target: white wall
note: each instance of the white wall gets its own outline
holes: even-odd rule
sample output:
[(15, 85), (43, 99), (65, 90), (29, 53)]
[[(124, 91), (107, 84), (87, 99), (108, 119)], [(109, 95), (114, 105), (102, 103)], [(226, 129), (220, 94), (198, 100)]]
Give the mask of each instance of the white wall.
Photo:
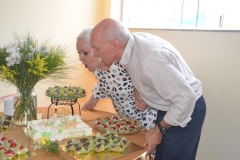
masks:
[(240, 32), (224, 32), (196, 31), (156, 30), (131, 29), (131, 32), (141, 31), (155, 34), (169, 41), (179, 50), (197, 78), (200, 79), (203, 85), (203, 94), (205, 98), (207, 106), (207, 113), (197, 156), (197, 160), (240, 160), (240, 103), (239, 99), (240, 93)]
[[(102, 18), (103, 14), (102, 10), (103, 2), (102, 0), (26, 0), (0, 0), (0, 45), (6, 44), (12, 40), (12, 33), (16, 31), (19, 35), (27, 32), (25, 31), (30, 31), (37, 38), (41, 41), (51, 38), (52, 43), (68, 46), (67, 50), (68, 56), (70, 56), (72, 60), (76, 60), (76, 65), (80, 68), (71, 75), (72, 80), (67, 82), (65, 85), (72, 85), (81, 86), (88, 91), (87, 97), (78, 100), (82, 106), (90, 96), (93, 87), (96, 82), (95, 77), (86, 69), (80, 63), (78, 60), (78, 55), (75, 46), (76, 38), (81, 31), (86, 27), (95, 25)], [(43, 94), (50, 84), (38, 83), (35, 87), (35, 91), (38, 97), (38, 107), (45, 107), (50, 105), (50, 99)], [(3, 82), (0, 82), (0, 97), (9, 94), (15, 93), (17, 89), (13, 86), (10, 86)], [(104, 100), (96, 106), (97, 109), (107, 109), (111, 112), (115, 112), (111, 104), (111, 100)], [(3, 101), (0, 101), (0, 111), (3, 111)]]

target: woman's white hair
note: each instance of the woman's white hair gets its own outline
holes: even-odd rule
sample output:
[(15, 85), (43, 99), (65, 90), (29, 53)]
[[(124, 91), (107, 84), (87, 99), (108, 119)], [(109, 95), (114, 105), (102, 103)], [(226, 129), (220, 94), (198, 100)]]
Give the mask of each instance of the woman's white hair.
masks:
[(89, 27), (88, 27), (82, 30), (82, 32), (78, 35), (77, 39), (84, 39), (86, 41), (90, 42), (90, 35), (92, 31), (93, 27), (93, 26)]

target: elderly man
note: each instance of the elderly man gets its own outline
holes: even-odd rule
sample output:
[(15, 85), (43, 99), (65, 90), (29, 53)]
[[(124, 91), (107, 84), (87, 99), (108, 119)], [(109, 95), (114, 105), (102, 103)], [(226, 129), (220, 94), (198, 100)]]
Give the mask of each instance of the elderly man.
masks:
[[(150, 107), (157, 109), (158, 113), (156, 122), (156, 126), (147, 132), (145, 145), (148, 146), (147, 151), (149, 155), (156, 147), (156, 153), (155, 160), (193, 160), (195, 159), (200, 138), (202, 127), (205, 118), (206, 110), (205, 100), (202, 95), (202, 84), (194, 75), (178, 51), (168, 42), (157, 36), (146, 33), (137, 32), (130, 34), (129, 30), (119, 21), (111, 18), (106, 18), (96, 25), (92, 31), (91, 36), (91, 42), (94, 49), (95, 56), (99, 56), (104, 64), (109, 65), (117, 61), (128, 71), (135, 87), (139, 93), (144, 102)], [(143, 105), (137, 105), (138, 109), (143, 110), (147, 108)]]

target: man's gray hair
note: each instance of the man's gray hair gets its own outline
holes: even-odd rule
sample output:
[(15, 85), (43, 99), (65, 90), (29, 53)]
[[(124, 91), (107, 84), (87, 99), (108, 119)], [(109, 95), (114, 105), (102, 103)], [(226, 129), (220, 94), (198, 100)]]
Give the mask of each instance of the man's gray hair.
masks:
[(77, 38), (78, 39), (83, 39), (88, 42), (90, 42), (90, 35), (92, 31), (93, 27), (91, 26), (92, 27), (88, 27), (82, 30), (82, 31)]

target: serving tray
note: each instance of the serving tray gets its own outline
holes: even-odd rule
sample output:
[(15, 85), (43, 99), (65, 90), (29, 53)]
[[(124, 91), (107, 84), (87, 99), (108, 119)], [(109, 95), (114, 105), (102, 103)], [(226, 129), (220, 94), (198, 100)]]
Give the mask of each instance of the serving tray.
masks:
[(112, 131), (116, 132), (118, 134), (131, 134), (135, 133), (139, 131), (143, 128), (140, 121), (131, 119), (129, 117), (116, 114), (115, 115), (109, 116), (107, 116), (99, 117), (94, 120), (94, 127), (98, 130), (103, 132)]
[(89, 153), (85, 154), (83, 154), (75, 155), (73, 151), (67, 151), (65, 145), (61, 145), (63, 151), (67, 153), (74, 158), (78, 160), (113, 160), (121, 157), (124, 156), (140, 151), (145, 149), (144, 148), (134, 143), (130, 142), (129, 143), (128, 145), (123, 152), (116, 152), (110, 151), (107, 149), (102, 152), (100, 152), (90, 151)]
[[(29, 158), (33, 157), (37, 155), (35, 152), (29, 151), (29, 148), (26, 146), (24, 146), (25, 150), (27, 147), (28, 151), (26, 153), (19, 155), (17, 153), (17, 151), (20, 149), (16, 147), (20, 147), (19, 144), (19, 143), (21, 144), (22, 143), (13, 139), (9, 139), (5, 137), (2, 134), (1, 137), (1, 145), (0, 160), (2, 157), (6, 160), (6, 158), (8, 158), (7, 160), (9, 159), (10, 160), (25, 160)], [(10, 154), (14, 153), (14, 156), (13, 157), (11, 156), (8, 157), (7, 154), (3, 153), (6, 151), (11, 151), (12, 153)], [(23, 150), (24, 152), (26, 151), (24, 150)]]
[(35, 152), (29, 151), (25, 154), (19, 155), (14, 156), (11, 160), (25, 160), (29, 158), (31, 158), (37, 155)]

